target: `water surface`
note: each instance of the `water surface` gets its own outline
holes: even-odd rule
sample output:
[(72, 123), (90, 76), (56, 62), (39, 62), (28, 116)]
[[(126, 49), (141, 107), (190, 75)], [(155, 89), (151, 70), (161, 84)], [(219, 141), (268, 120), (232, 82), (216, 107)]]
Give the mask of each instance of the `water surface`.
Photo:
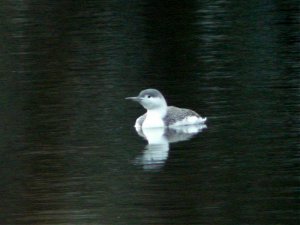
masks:
[[(299, 61), (299, 12), (295, 1), (177, 1), (173, 3), (138, 1), (79, 1), (75, 3), (44, 1), (14, 1), (1, 4), (0, 11), (2, 15), (0, 63), (1, 74), (0, 147), (0, 194), (0, 224), (129, 224), (295, 224), (299, 224), (299, 213), (296, 202), (299, 197), (298, 168), (299, 126)], [(124, 100), (125, 97), (137, 95), (139, 91), (151, 87), (158, 88), (166, 97), (169, 104), (193, 109), (208, 118), (207, 128), (187, 139), (165, 144), (157, 148), (138, 135), (133, 127), (136, 117), (145, 112), (140, 105)], [(149, 149), (159, 154), (154, 164), (144, 160)]]

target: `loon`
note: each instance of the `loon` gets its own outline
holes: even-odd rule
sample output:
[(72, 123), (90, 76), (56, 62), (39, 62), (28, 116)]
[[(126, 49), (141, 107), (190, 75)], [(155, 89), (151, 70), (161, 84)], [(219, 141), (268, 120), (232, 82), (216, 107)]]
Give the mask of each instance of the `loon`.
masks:
[(146, 113), (139, 117), (137, 119), (134, 126), (137, 128), (143, 128), (166, 127), (171, 127), (188, 125), (201, 124), (205, 122), (207, 118), (203, 118), (193, 110), (183, 108), (179, 108), (174, 106), (168, 106), (166, 101), (164, 97), (161, 92), (155, 89), (146, 89), (141, 91), (137, 97), (127, 97), (126, 99), (132, 100), (137, 102), (143, 106), (147, 111)]

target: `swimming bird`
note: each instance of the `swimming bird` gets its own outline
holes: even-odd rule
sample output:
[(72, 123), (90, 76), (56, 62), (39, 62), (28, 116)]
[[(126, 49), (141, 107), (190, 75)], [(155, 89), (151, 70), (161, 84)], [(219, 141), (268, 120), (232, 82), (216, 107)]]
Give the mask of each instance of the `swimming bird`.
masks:
[(127, 97), (126, 99), (132, 100), (137, 102), (143, 106), (147, 111), (146, 113), (141, 116), (137, 118), (134, 126), (137, 128), (167, 127), (171, 127), (187, 125), (200, 124), (205, 122), (207, 118), (202, 118), (199, 114), (192, 110), (183, 108), (179, 108), (174, 106), (168, 106), (166, 101), (164, 97), (161, 92), (155, 89), (145, 89), (140, 92), (138, 96), (134, 97)]

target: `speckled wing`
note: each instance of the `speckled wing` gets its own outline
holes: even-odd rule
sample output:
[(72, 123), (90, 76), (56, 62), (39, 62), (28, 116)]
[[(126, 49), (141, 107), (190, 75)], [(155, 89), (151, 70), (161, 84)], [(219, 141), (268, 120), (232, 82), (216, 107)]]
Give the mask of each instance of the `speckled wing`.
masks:
[(183, 121), (184, 123), (182, 124), (185, 124), (185, 122), (184, 122), (187, 118), (192, 117), (199, 119), (199, 123), (202, 119), (203, 120), (199, 114), (192, 110), (183, 108), (179, 108), (174, 106), (170, 106), (169, 105), (167, 114), (164, 120), (167, 126), (170, 126), (181, 121)]

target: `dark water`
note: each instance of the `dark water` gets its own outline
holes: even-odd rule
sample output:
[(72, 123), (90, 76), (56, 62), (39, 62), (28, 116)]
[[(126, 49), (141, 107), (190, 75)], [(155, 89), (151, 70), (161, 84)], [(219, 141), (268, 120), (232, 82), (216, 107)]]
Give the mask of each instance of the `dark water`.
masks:
[[(0, 224), (6, 225), (11, 224), (101, 224), (105, 225), (178, 224), (299, 224), (299, 197), (299, 34), (299, 4), (295, 1), (136, 1), (5, 1), (0, 4), (0, 49), (0, 98), (1, 102), (0, 113)], [(149, 87), (155, 87), (162, 91), (170, 104), (190, 108), (208, 117), (207, 128), (189, 140), (171, 143), (164, 148), (151, 149), (133, 128), (134, 121), (144, 111), (141, 107), (123, 99)], [(158, 153), (158, 163), (144, 163), (143, 158), (149, 150)]]

